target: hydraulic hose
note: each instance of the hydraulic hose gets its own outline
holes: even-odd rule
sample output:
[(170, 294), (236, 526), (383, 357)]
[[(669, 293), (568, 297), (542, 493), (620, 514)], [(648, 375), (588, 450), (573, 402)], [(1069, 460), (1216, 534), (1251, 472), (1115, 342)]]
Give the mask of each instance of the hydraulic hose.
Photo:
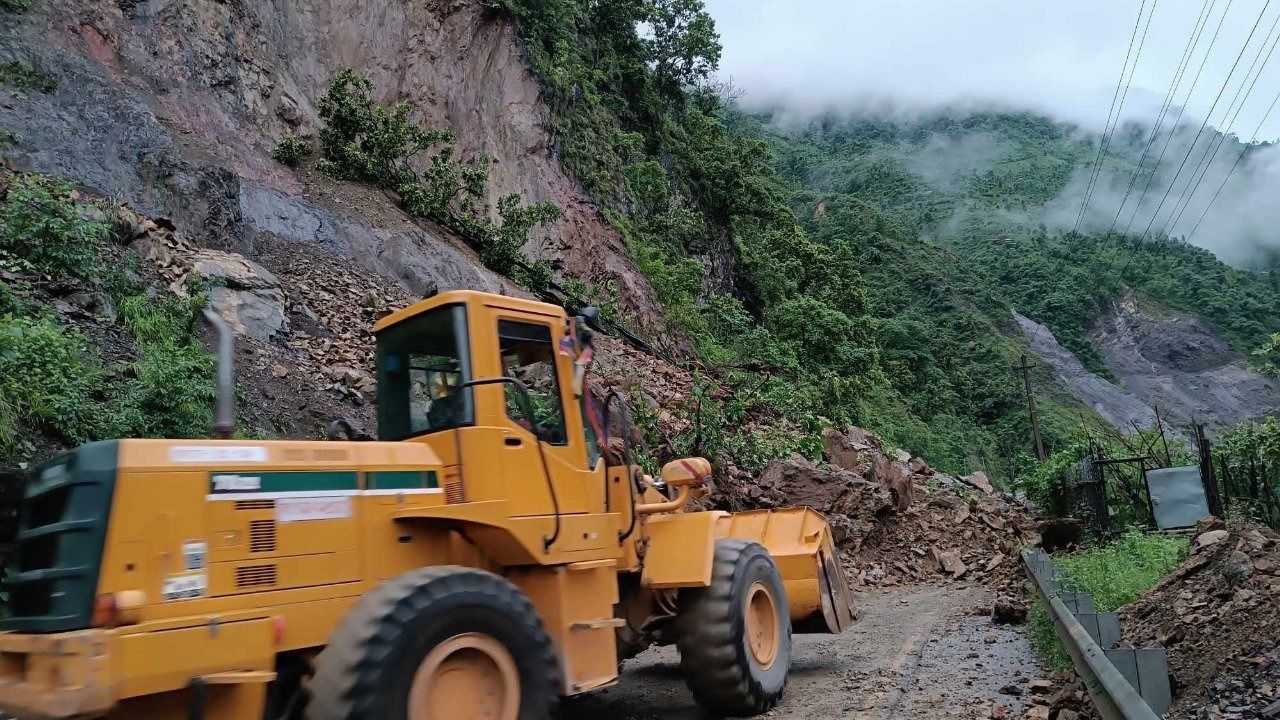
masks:
[[(619, 541), (624, 541), (634, 533), (637, 520), (637, 508), (636, 484), (634, 479), (631, 475), (631, 468), (635, 467), (630, 441), (631, 426), (629, 416), (629, 410), (625, 399), (618, 390), (613, 389), (607, 394), (604, 407), (604, 442), (609, 443), (610, 408), (614, 399), (618, 400), (624, 459), (627, 469), (627, 484), (629, 489), (630, 511), (630, 521), (627, 530), (619, 533)], [(608, 497), (608, 480), (606, 472), (605, 489), (606, 502)]]

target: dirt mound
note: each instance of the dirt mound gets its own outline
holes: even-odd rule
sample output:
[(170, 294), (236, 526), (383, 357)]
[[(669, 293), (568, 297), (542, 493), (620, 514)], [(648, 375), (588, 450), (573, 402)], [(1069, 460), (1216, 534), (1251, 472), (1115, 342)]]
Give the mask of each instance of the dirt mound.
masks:
[(1039, 542), (1035, 520), (1018, 504), (994, 491), (980, 472), (960, 480), (932, 470), (925, 461), (900, 450), (890, 453), (877, 436), (856, 426), (843, 432), (828, 430), (825, 440), (825, 465), (796, 456), (774, 462), (757, 478), (720, 488), (720, 503), (737, 508), (807, 505), (824, 513), (845, 556), (846, 569), (853, 585), (888, 586), (942, 580), (972, 580), (1003, 587), (1018, 582), (1017, 551), (1022, 545)]
[(1227, 530), (1208, 523), (1192, 542), (1192, 553), (1177, 570), (1136, 602), (1120, 610), (1126, 638), (1136, 646), (1159, 644), (1167, 647), (1177, 700), (1169, 716), (1179, 718), (1263, 718), (1262, 709), (1280, 699), (1280, 667), (1275, 650), (1280, 644), (1280, 534), (1258, 525)]

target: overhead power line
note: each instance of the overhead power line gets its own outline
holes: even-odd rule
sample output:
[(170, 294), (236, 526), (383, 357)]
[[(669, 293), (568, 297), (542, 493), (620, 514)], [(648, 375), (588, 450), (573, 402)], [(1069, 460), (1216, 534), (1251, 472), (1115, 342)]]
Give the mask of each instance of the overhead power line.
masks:
[(1150, 191), (1160, 167), (1184, 115), (1192, 95), (1199, 82), (1229, 12), (1235, 0), (1228, 0), (1221, 15), (1194, 77), (1179, 107), (1179, 111), (1166, 136), (1160, 152), (1149, 173), (1143, 189), (1131, 212), (1123, 234), (1129, 235), (1143, 202)]
[[(1162, 227), (1162, 233), (1169, 234), (1176, 228), (1211, 168), (1229, 132), (1233, 129), (1244, 106), (1269, 62), (1276, 48), (1276, 41), (1280, 41), (1280, 35), (1269, 43), (1266, 38), (1259, 47), (1253, 61), (1224, 116), (1224, 121), (1191, 176), (1193, 183), (1189, 181), (1179, 204), (1175, 204), (1176, 215), (1169, 224)], [(1280, 22), (1279, 13), (1268, 31), (1267, 38), (1271, 38)]]
[(1263, 126), (1272, 113), (1280, 99), (1280, 93), (1278, 93), (1273, 100), (1259, 122), (1249, 141), (1241, 151), (1230, 169), (1223, 179), (1214, 195), (1210, 200), (1191, 231), (1187, 236), (1188, 243), (1193, 238), (1214, 204), (1222, 193), (1232, 175), (1241, 163), (1244, 157), (1253, 146)]
[[(1086, 215), (1089, 202), (1099, 177), (1107, 149), (1118, 127), (1136, 68), (1159, 0), (1153, 0), (1151, 8), (1144, 27), (1142, 21), (1147, 0), (1142, 0), (1118, 83), (1113, 96), (1111, 107), (1099, 144), (1099, 148), (1092, 172), (1084, 193), (1073, 231), (1077, 231)], [(1141, 40), (1137, 42), (1137, 53), (1134, 52), (1139, 27), (1143, 27)], [(1134, 61), (1130, 65), (1130, 56)]]
[(1173, 77), (1136, 168), (1132, 174), (1125, 194), (1107, 231), (1108, 236), (1114, 230), (1136, 186), (1142, 170), (1167, 116), (1173, 105), (1173, 101), (1190, 65), (1191, 60), (1218, 0), (1204, 2)]
[(1265, 14), (1273, 0), (1267, 0), (1264, 5), (1250, 31), (1227, 76), (1224, 80), (1195, 137), (1191, 143), (1170, 184), (1143, 232), (1142, 236), (1146, 237), (1182, 173), (1209, 121), (1235, 73)]

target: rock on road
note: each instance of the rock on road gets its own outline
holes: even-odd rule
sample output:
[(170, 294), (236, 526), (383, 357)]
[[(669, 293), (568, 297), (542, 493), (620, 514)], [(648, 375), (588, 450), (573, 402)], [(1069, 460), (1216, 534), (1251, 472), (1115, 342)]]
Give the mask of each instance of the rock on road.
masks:
[[(764, 717), (780, 720), (816, 720), (836, 717), (857, 720), (905, 720), (909, 718), (989, 718), (992, 702), (1006, 706), (1009, 717), (1020, 717), (1022, 697), (1001, 693), (1001, 689), (1025, 687), (1026, 681), (1044, 674), (1020, 630), (992, 624), (988, 616), (974, 613), (974, 607), (990, 606), (992, 595), (982, 588), (920, 586), (858, 593), (856, 600), (864, 616), (841, 636), (805, 635), (795, 636), (790, 680), (782, 703)], [(674, 647), (655, 648), (626, 663), (619, 685), (562, 703), (562, 717), (566, 720), (700, 720), (709, 717), (696, 706), (684, 685)]]

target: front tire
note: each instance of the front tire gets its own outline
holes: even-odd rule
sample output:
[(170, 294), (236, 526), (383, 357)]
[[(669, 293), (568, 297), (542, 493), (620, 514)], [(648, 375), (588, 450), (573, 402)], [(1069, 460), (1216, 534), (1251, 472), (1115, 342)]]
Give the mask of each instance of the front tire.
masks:
[(790, 615), (782, 579), (770, 554), (758, 543), (728, 539), (717, 541), (711, 586), (683, 591), (680, 598), (677, 644), (687, 685), (700, 705), (711, 714), (752, 717), (773, 708), (781, 698), (787, 679), (791, 653), (791, 630)]
[(463, 567), (434, 567), (409, 572), (386, 582), (360, 600), (345, 617), (317, 659), (307, 720), (466, 720), (486, 718), (497, 720), (549, 720), (559, 696), (559, 665), (550, 640), (532, 604), (518, 588), (498, 575)]

